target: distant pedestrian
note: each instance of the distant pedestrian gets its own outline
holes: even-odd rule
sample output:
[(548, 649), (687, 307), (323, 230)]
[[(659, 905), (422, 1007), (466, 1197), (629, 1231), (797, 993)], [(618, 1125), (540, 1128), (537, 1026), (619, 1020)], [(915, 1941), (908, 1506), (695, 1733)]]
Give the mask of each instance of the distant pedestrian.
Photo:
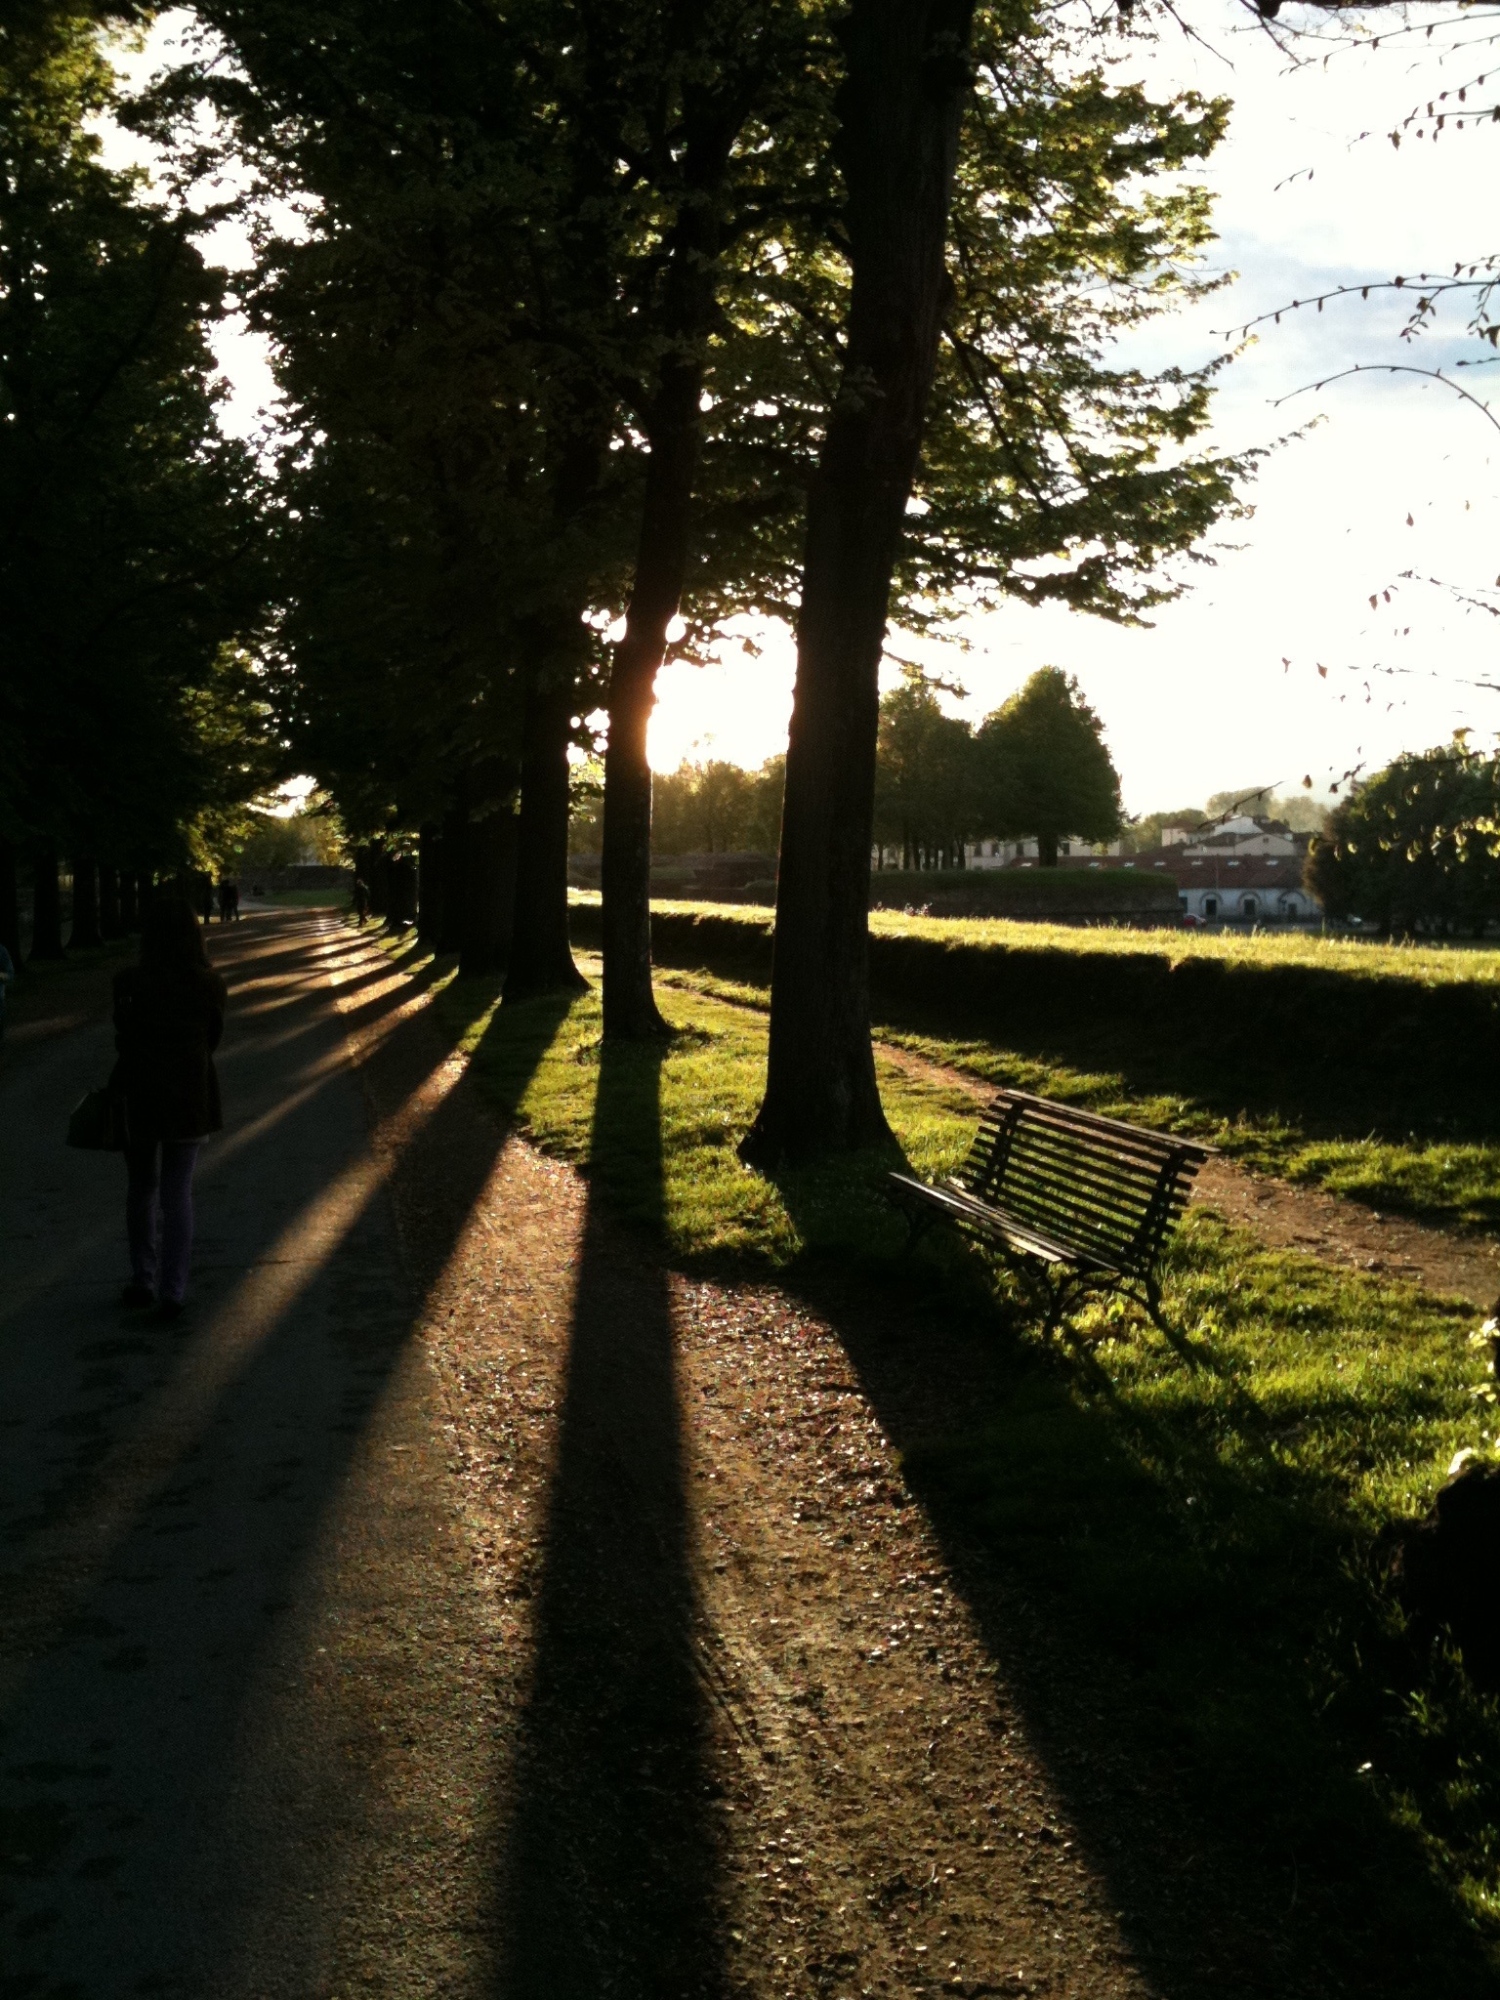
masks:
[(359, 922), (363, 923), (368, 916), (370, 907), (370, 890), (362, 879), (355, 877), (352, 893), (354, 911)]
[(218, 895), (219, 917), (221, 922), (239, 919), (239, 896), (238, 885), (235, 880), (226, 877), (218, 884)]
[(6, 1021), (6, 1000), (8, 985), (15, 975), (15, 967), (13, 959), (4, 945), (0, 943), (0, 1041), (3, 1041)]
[(210, 923), (214, 913), (215, 894), (213, 877), (211, 873), (205, 871), (199, 878), (199, 915), (203, 923)]
[(163, 895), (153, 900), (144, 915), (140, 963), (115, 975), (114, 1018), (118, 1059), (110, 1085), (124, 1097), (128, 1137), (125, 1152), (128, 1175), (126, 1214), (132, 1276), (121, 1297), (125, 1306), (144, 1307), (158, 1301), (164, 1318), (179, 1316), (187, 1287), (193, 1231), (192, 1179), (202, 1138), (223, 1126), (219, 1087), (212, 1056), (222, 1034), (227, 995), (223, 980), (209, 965), (201, 929), (188, 901)]

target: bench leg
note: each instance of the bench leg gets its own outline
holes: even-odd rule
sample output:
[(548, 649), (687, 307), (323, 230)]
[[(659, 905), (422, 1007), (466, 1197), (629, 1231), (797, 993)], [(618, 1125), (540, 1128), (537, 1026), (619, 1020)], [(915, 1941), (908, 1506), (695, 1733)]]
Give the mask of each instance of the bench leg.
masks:
[(1171, 1339), (1174, 1331), (1164, 1317), (1159, 1283), (1154, 1272), (1145, 1279), (1146, 1304), (1150, 1317), (1157, 1328)]
[(909, 1257), (921, 1239), (940, 1217), (932, 1210), (914, 1205), (901, 1208), (907, 1224), (907, 1237), (901, 1253), (902, 1258)]

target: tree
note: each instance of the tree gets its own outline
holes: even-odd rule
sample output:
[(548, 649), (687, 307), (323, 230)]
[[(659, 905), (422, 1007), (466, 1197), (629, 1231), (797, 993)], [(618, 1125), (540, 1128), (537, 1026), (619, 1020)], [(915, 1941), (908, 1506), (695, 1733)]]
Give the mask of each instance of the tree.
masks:
[(1193, 829), (1203, 825), (1208, 816), (1201, 807), (1186, 807), (1179, 809), (1154, 812), (1129, 819), (1122, 829), (1122, 847), (1124, 852), (1132, 854), (1154, 850), (1161, 845), (1163, 830), (1170, 827)]
[(1004, 838), (1037, 838), (1040, 865), (1057, 866), (1059, 840), (1069, 834), (1094, 843), (1112, 839), (1121, 826), (1120, 782), (1105, 744), (1101, 720), (1085, 700), (1075, 678), (1051, 666), (1033, 673), (1021, 690), (984, 721), (977, 735), (982, 782), (977, 815), (979, 832)]
[(918, 618), (962, 581), (994, 596), (1053, 597), (1127, 621), (1179, 586), (1156, 573), (1234, 505), (1234, 484), (1247, 462), (1187, 456), (1183, 448), (1207, 420), (1208, 377), (1103, 369), (1099, 349), (1194, 281), (1183, 277), (1209, 232), (1201, 189), (1130, 198), (1144, 174), (1182, 167), (1217, 143), (1227, 107), (1193, 98), (1158, 105), (1138, 89), (1115, 90), (1070, 47), (1056, 18), (952, 1), (855, 0), (841, 30), (847, 62), (838, 102), (843, 205), (839, 243), (850, 275), (826, 433), (810, 497), (779, 879), (767, 1088), (744, 1157), (767, 1166), (885, 1140), (869, 1034), (867, 927), (880, 664), (894, 586)]
[(1481, 932), (1500, 915), (1500, 757), (1484, 757), (1466, 748), (1466, 732), (1448, 745), (1403, 756), (1360, 786), (1330, 814), (1326, 832), (1315, 838), (1309, 857), (1306, 881), (1332, 917), (1356, 916), (1396, 935)]
[(962, 867), (966, 840), (973, 833), (977, 777), (974, 734), (968, 722), (945, 714), (932, 686), (915, 670), (879, 703), (874, 823), (876, 844), (899, 850), (902, 868)]
[(661, 855), (774, 851), (780, 814), (783, 760), (774, 757), (755, 772), (719, 759), (696, 765), (685, 760), (675, 772), (657, 775), (653, 784), (652, 819), (653, 852)]
[(1270, 788), (1255, 792), (1241, 788), (1212, 794), (1206, 802), (1205, 813), (1211, 820), (1233, 813), (1281, 821), (1292, 831), (1309, 833), (1322, 831), (1328, 812), (1306, 793), (1279, 795)]

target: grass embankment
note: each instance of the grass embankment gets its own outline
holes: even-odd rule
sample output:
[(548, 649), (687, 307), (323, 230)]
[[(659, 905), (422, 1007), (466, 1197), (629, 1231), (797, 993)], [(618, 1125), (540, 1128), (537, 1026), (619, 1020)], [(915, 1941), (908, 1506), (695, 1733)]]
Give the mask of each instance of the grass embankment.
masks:
[[(1099, 1111), (1206, 1138), (1251, 1167), (1460, 1230), (1500, 1231), (1500, 1144), (1494, 1107), (1500, 1090), (1500, 951), (1377, 944), (1296, 934), (1235, 936), (922, 918), (872, 912), (872, 990), (882, 1038), (991, 1082), (1034, 1089)], [(771, 911), (662, 903), (654, 906), (660, 960), (708, 991), (764, 1006)], [(592, 916), (586, 905), (576, 913), (585, 935)]]
[[(664, 983), (659, 997), (676, 1037), (661, 1048), (603, 1044), (597, 995), (499, 1009), (494, 985), (448, 978), (436, 1005), (483, 1087), (545, 1147), (579, 1164), (615, 1210), (653, 1232), (678, 1266), (804, 1288), (823, 1305), (851, 1268), (910, 1308), (910, 1338), (942, 1324), (953, 1393), (937, 1395), (906, 1455), (909, 1482), (958, 1550), (978, 1540), (998, 1577), (1021, 1576), (1056, 1635), (1057, 1671), (1028, 1654), (1007, 1667), (1062, 1766), (1094, 1759), (1127, 1805), (1100, 1806), (1088, 1777), (1076, 1789), (1079, 1819), (1118, 1861), (1121, 1900), (1140, 1837), (1127, 1802), (1168, 1786), (1189, 1804), (1177, 1861), (1141, 1860), (1140, 1870), (1221, 1862), (1200, 1914), (1232, 1932), (1250, 1907), (1286, 1906), (1285, 1929), (1340, 1965), (1339, 1989), (1396, 1994), (1491, 1990), (1487, 1954), (1500, 1936), (1500, 1717), (1442, 1648), (1420, 1648), (1406, 1633), (1385, 1574), (1382, 1540), (1393, 1521), (1425, 1510), (1458, 1448), (1493, 1446), (1497, 1426), (1465, 1306), (1265, 1250), (1203, 1213), (1190, 1216), (1170, 1257), (1166, 1307), (1186, 1338), (1186, 1356), (1116, 1303), (1083, 1315), (1080, 1341), (1044, 1344), (974, 1253), (941, 1240), (899, 1263), (903, 1231), (878, 1192), (885, 1160), (871, 1156), (771, 1180), (745, 1170), (734, 1154), (764, 1081), (765, 1016), (725, 997)], [(925, 1175), (953, 1168), (973, 1134), (968, 1097), (881, 1063), (886, 1106), (907, 1159)], [(870, 1312), (855, 1305), (847, 1320), (856, 1347)], [(1052, 1683), (1086, 1687), (1082, 1704)], [(1137, 1871), (1142, 1909), (1155, 1893)], [(1384, 1977), (1390, 1952), (1408, 1969)]]

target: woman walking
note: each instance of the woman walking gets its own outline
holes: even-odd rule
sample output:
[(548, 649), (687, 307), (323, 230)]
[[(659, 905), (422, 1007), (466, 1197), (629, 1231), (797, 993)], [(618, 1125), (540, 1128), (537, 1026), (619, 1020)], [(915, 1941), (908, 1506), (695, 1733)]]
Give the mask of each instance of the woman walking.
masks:
[(158, 1302), (163, 1317), (179, 1317), (187, 1287), (193, 1229), (192, 1178), (201, 1139), (222, 1126), (219, 1086), (212, 1058), (222, 1033), (227, 995), (223, 979), (210, 967), (197, 917), (186, 899), (164, 896), (152, 900), (143, 916), (140, 964), (115, 975), (114, 1018), (118, 1059), (110, 1087), (122, 1093), (126, 1108), (128, 1184), (126, 1214), (132, 1274), (121, 1303), (142, 1308)]

